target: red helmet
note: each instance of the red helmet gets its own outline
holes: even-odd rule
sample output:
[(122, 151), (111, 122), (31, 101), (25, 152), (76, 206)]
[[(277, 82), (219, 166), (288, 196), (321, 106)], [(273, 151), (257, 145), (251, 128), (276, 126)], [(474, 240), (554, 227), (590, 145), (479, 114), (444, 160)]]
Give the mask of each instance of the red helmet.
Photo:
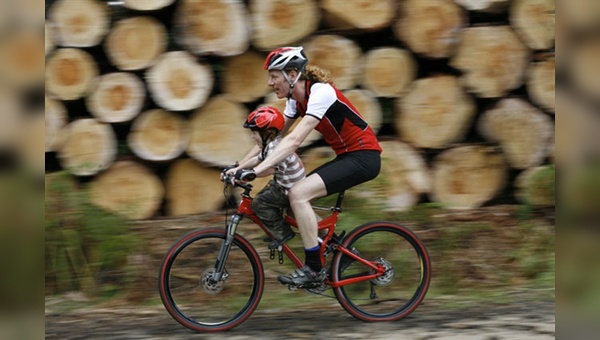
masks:
[(250, 113), (246, 121), (243, 126), (250, 129), (255, 130), (265, 130), (270, 128), (274, 128), (279, 132), (283, 129), (284, 125), (284, 118), (281, 112), (277, 109), (271, 106), (268, 106), (257, 109)]

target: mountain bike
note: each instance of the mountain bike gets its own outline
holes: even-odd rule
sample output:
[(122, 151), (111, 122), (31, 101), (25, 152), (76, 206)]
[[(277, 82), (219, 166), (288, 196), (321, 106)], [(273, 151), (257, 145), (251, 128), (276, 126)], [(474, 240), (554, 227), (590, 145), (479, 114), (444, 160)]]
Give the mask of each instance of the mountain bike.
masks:
[[(159, 270), (159, 294), (168, 313), (183, 326), (198, 332), (213, 332), (229, 330), (239, 325), (250, 317), (260, 302), (264, 289), (265, 277), (261, 258), (251, 243), (235, 231), (243, 217), (249, 218), (271, 238), (272, 235), (251, 210), (251, 195), (252, 185), (248, 183), (232, 183), (225, 179), (224, 191), (227, 201), (231, 199), (228, 187), (234, 186), (243, 188), (236, 212), (226, 220), (225, 227), (200, 229), (188, 233), (175, 242), (165, 255)], [(369, 222), (357, 227), (347, 234), (336, 234), (335, 229), (345, 192), (340, 192), (334, 207), (317, 207), (313, 208), (331, 210), (318, 224), (321, 261), (328, 274), (324, 283), (305, 287), (288, 286), (289, 290), (304, 289), (312, 293), (324, 295), (325, 290), (332, 289), (335, 297), (343, 308), (351, 315), (361, 320), (370, 322), (399, 320), (413, 312), (426, 296), (431, 277), (431, 266), (429, 256), (425, 246), (411, 230), (395, 223), (386, 221)], [(277, 250), (279, 263), (283, 263), (283, 254), (299, 269), (305, 264), (288, 244), (284, 244), (270, 251), (270, 258), (274, 259)], [(292, 216), (286, 215), (285, 220), (296, 229), (298, 224)]]

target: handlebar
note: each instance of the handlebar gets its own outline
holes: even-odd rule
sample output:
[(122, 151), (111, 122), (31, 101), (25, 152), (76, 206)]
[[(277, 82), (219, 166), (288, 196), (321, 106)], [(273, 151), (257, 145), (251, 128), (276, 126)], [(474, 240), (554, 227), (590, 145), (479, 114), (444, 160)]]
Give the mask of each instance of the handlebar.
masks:
[(243, 194), (249, 194), (253, 187), (250, 183), (246, 182), (236, 181), (233, 174), (229, 174), (223, 179), (222, 180), (224, 183), (224, 187), (227, 188), (228, 186), (239, 187), (243, 188), (245, 190)]

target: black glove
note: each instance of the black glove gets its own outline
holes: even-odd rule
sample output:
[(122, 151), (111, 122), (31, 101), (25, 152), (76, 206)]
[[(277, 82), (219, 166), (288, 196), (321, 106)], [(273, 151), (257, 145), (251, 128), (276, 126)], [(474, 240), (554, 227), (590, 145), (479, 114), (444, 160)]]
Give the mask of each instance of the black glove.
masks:
[(236, 180), (247, 181), (252, 181), (257, 177), (255, 172), (254, 169), (238, 169), (235, 174), (235, 178)]
[(237, 161), (235, 164), (231, 165), (230, 165), (226, 167), (222, 170), (222, 174), (224, 174), (229, 170), (235, 168), (239, 165)]

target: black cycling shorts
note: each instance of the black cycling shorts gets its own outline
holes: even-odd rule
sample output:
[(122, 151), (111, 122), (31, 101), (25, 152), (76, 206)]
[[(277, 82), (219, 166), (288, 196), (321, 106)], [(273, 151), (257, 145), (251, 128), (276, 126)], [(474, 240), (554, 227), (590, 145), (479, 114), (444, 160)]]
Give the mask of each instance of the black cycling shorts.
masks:
[(381, 166), (380, 152), (375, 150), (360, 150), (339, 155), (335, 159), (320, 166), (314, 170), (309, 175), (317, 173), (326, 185), (327, 195), (334, 194), (350, 188), (357, 185), (373, 179), (379, 174)]

